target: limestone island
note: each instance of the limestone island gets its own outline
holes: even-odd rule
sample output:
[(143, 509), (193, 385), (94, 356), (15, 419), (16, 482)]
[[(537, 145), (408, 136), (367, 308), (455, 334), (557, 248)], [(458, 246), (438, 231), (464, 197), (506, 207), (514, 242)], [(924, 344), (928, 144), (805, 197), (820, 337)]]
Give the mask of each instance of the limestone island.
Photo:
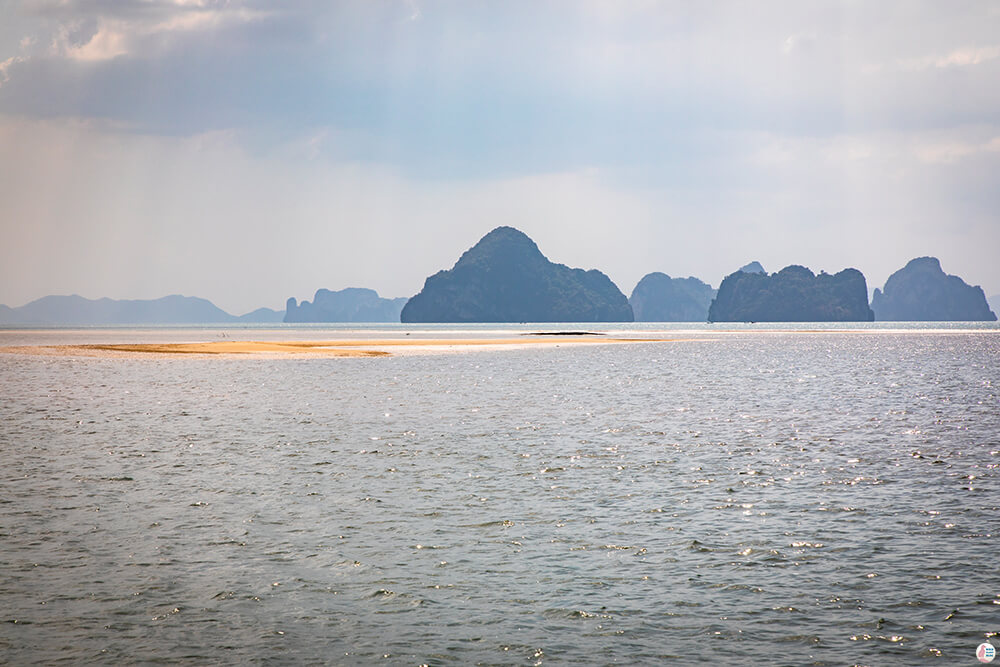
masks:
[(832, 275), (823, 272), (816, 275), (806, 267), (793, 265), (773, 274), (736, 271), (724, 279), (710, 307), (708, 316), (709, 322), (813, 322), (854, 321), (869, 322), (874, 320), (874, 315), (868, 304), (866, 280), (859, 270), (849, 268)]
[(997, 321), (997, 315), (992, 312), (981, 287), (968, 285), (958, 276), (945, 274), (938, 259), (934, 257), (921, 257), (913, 259), (889, 277), (882, 289), (875, 288), (871, 305), (877, 321)]
[(298, 303), (294, 297), (287, 299), (284, 323), (349, 322), (361, 323), (399, 322), (401, 309), (407, 301), (406, 297), (390, 299), (380, 297), (375, 290), (364, 288), (347, 288), (337, 291), (318, 289), (312, 302), (306, 301)]
[(632, 309), (625, 296), (607, 275), (597, 270), (585, 271), (549, 261), (527, 235), (509, 226), (501, 226), (491, 231), (461, 256), (452, 269), (440, 271), (426, 279), (423, 289), (406, 303), (401, 312), (402, 323), (469, 322), (519, 323), (525, 322), (634, 322)]
[(636, 321), (643, 322), (703, 322), (707, 320), (710, 305), (717, 292), (709, 285), (694, 277), (682, 278), (672, 278), (663, 272), (652, 272), (643, 277), (635, 287), (629, 299)]

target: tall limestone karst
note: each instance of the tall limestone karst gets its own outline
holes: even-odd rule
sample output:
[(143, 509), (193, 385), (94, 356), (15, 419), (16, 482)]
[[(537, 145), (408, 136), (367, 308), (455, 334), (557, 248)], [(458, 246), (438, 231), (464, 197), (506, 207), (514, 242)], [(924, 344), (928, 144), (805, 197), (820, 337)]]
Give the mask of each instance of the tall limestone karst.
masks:
[(643, 277), (635, 287), (629, 299), (636, 321), (651, 322), (703, 322), (707, 319), (709, 307), (717, 291), (710, 286), (695, 277), (681, 278), (672, 278), (668, 275), (660, 272), (652, 272)]
[(625, 296), (606, 275), (596, 270), (575, 269), (549, 261), (529, 237), (512, 227), (502, 226), (491, 231), (461, 256), (452, 269), (440, 271), (426, 279), (423, 289), (406, 303), (401, 314), (401, 322), (408, 323), (451, 322), (633, 322), (632, 310)]
[(864, 276), (855, 269), (846, 269), (834, 275), (822, 273), (817, 276), (804, 266), (791, 265), (774, 274), (735, 272), (724, 279), (709, 310), (709, 322), (768, 322), (873, 321), (873, 314), (867, 303), (867, 288)]
[(871, 305), (877, 321), (997, 321), (997, 316), (991, 310), (981, 287), (968, 285), (960, 277), (944, 273), (936, 257), (922, 257), (913, 259), (889, 277), (882, 289), (875, 288)]

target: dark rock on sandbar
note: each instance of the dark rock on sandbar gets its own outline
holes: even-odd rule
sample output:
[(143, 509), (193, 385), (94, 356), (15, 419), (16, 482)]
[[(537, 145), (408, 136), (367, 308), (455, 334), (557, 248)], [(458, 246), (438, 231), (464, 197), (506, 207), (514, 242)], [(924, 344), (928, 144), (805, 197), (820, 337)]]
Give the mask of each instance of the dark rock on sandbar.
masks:
[(534, 332), (522, 333), (521, 336), (600, 336), (604, 336), (605, 334), (601, 332), (596, 332), (571, 330), (572, 331), (554, 331)]

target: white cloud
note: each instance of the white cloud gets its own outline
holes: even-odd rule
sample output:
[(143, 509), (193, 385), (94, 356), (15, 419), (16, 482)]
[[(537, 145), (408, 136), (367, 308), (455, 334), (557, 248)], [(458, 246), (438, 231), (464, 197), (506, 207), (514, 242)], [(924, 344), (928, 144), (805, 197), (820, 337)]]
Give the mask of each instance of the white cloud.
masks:
[[(312, 1), (265, 5), (281, 19), (270, 21), (259, 4), (206, 0), (57, 2), (53, 0), (0, 19), (0, 167), (24, 164), (26, 171), (0, 181), (0, 226), (25, 225), (0, 254), (0, 303), (14, 289), (57, 291), (57, 280), (95, 296), (131, 285), (135, 296), (158, 296), (166, 290), (203, 291), (229, 309), (281, 303), (286, 296), (308, 297), (319, 286), (369, 285), (390, 296), (406, 294), (498, 223), (523, 227), (555, 261), (604, 269), (627, 291), (648, 270), (712, 280), (756, 257), (773, 270), (794, 262), (832, 271), (851, 264), (882, 279), (915, 254), (951, 251), (948, 265), (981, 267), (977, 281), (1000, 290), (1000, 267), (987, 250), (997, 247), (1000, 160), (998, 12), (988, 3), (882, 2), (687, 3), (655, 0), (507, 3)], [(98, 123), (12, 121), (83, 116), (103, 119)], [(86, 272), (98, 259), (109, 275), (99, 283)], [(250, 275), (247, 287), (212, 279)], [(199, 242), (179, 243), (171, 228)], [(291, 231), (276, 234), (277, 220)]]
[(189, 11), (178, 13), (149, 27), (145, 34), (156, 34), (164, 32), (187, 31), (214, 29), (231, 23), (247, 23), (264, 19), (269, 16), (270, 12), (259, 10), (252, 10), (238, 7), (224, 10), (207, 10)]
[(914, 143), (913, 152), (920, 161), (927, 164), (948, 165), (954, 164), (964, 159), (979, 155), (996, 153), (1000, 153), (1000, 136), (995, 136), (989, 139), (981, 141), (941, 140), (919, 140)]
[[(229, 25), (253, 22), (266, 18), (271, 12), (227, 5), (224, 9), (206, 9), (203, 2), (179, 0), (175, 4), (177, 8), (164, 12), (119, 16), (109, 15), (90, 20), (75, 19), (59, 24), (52, 41), (51, 53), (81, 62), (98, 62), (133, 54), (149, 42), (150, 38), (178, 33), (214, 30)], [(91, 33), (89, 37), (81, 40), (81, 34), (87, 34), (89, 26)]]
[(12, 56), (1, 62), (0, 63), (0, 86), (9, 81), (10, 77), (8, 71), (12, 65), (19, 63), (25, 62), (26, 58), (22, 56)]
[(941, 58), (933, 60), (933, 66), (940, 68), (959, 66), (969, 66), (981, 64), (981, 63), (1000, 58), (1000, 46), (990, 46), (979, 48), (965, 48), (956, 50)]
[(53, 41), (52, 51), (73, 60), (84, 62), (92, 62), (108, 60), (128, 54), (130, 35), (126, 33), (127, 27), (117, 22), (103, 22), (90, 39), (81, 44), (74, 44), (68, 35), (70, 31), (64, 28)]
[(416, 1), (417, 0), (405, 0), (405, 6), (409, 11), (409, 15), (406, 20), (410, 22), (417, 21), (423, 16), (420, 8)]
[(961, 67), (970, 67), (983, 64), (1000, 58), (1000, 44), (981, 47), (970, 46), (956, 49), (943, 55), (939, 54), (927, 55), (916, 57), (897, 59), (890, 65), (879, 63), (866, 65), (864, 71), (874, 73), (892, 70), (917, 72), (935, 69), (945, 69)]

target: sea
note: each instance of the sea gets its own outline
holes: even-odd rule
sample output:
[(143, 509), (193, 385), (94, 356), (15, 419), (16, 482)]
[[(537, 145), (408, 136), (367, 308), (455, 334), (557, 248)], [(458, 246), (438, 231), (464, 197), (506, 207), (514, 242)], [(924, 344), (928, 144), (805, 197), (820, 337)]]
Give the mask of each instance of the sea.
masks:
[[(0, 330), (0, 661), (6, 664), (679, 665), (973, 665), (981, 642), (1000, 646), (1000, 330), (995, 323), (877, 323), (865, 325), (388, 325)], [(517, 347), (366, 358), (205, 357), (93, 358), (4, 354), (2, 346), (76, 343), (415, 337), (500, 337), (557, 330), (587, 330), (639, 339), (658, 335), (671, 342)]]

